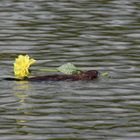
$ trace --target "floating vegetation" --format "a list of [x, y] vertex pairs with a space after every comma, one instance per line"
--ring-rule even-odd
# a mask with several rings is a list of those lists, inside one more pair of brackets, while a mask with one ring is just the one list
[[29, 70], [30, 66], [36, 62], [36, 60], [34, 59], [29, 59], [31, 58], [27, 55], [19, 55], [18, 58], [15, 59], [14, 66], [14, 73], [16, 78], [23, 79], [26, 77], [28, 77], [30, 73]]
[[[23, 80], [28, 78], [30, 75], [30, 68], [32, 64], [36, 63], [36, 60], [31, 58], [27, 55], [20, 55], [15, 59], [14, 66], [14, 73], [16, 78], [19, 79]], [[69, 63], [65, 63], [67, 64], [64, 64], [56, 68], [52, 69], [48, 68], [42, 69], [40, 69], [40, 71], [53, 72], [60, 72], [67, 75], [77, 75], [82, 73], [86, 71], [84, 71], [82, 70], [74, 65], [75, 64]], [[102, 77], [109, 77], [109, 73], [107, 72], [104, 72], [100, 74]]]
[[104, 77], [110, 77], [108, 72], [105, 72], [101, 73], [101, 76]]
[[67, 63], [63, 65], [59, 66], [61, 67], [56, 68], [61, 72], [65, 74], [71, 75], [74, 74], [79, 74], [83, 71], [81, 70], [71, 63]]

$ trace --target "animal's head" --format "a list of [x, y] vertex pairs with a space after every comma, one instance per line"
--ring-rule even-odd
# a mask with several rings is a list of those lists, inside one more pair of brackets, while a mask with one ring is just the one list
[[99, 72], [95, 70], [88, 70], [90, 71], [86, 71], [82, 73], [81, 73], [80, 77], [83, 79], [87, 80], [91, 80], [97, 78], [99, 76]]

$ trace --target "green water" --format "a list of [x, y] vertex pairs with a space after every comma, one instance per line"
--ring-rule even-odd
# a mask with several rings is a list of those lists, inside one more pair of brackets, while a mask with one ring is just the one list
[[140, 24], [139, 20], [140, 14], [140, 5], [139, 0], [55, 0], [33, 0], [29, 1], [23, 0], [0, 0], [0, 77], [13, 76], [13, 63], [16, 57], [20, 54], [27, 54], [37, 60], [37, 64], [32, 67], [36, 70], [33, 75], [43, 75], [47, 73], [38, 71], [47, 67], [52, 68], [57, 67], [65, 63], [72, 62], [77, 66], [84, 70], [89, 69], [95, 69], [101, 72], [109, 72], [111, 78], [100, 78], [93, 81], [59, 82], [20, 82], [0, 81], [0, 139], [5, 140], [91, 140], [139, 140], [140, 136], [140, 123], [139, 119], [140, 113], [140, 89], [139, 85], [140, 81]]

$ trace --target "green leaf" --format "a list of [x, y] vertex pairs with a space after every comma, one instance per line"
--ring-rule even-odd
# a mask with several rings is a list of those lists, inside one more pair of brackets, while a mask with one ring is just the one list
[[108, 72], [104, 72], [100, 74], [102, 75], [101, 76], [105, 77], [109, 77], [109, 73]]
[[61, 65], [61, 66], [57, 68], [57, 70], [65, 74], [71, 75], [74, 74], [78, 74], [82, 71], [80, 69], [75, 66], [71, 63], [67, 63], [63, 65]]

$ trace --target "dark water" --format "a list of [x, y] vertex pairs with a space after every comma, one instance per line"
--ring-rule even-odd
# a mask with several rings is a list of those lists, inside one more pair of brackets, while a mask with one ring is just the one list
[[83, 69], [95, 69], [104, 72], [106, 71], [110, 73], [111, 78], [100, 78], [94, 81], [66, 82], [43, 82], [39, 83], [35, 82], [16, 82], [0, 81], [0, 139], [3, 140], [80, 140], [139, 140], [140, 138], [140, 48], [140, 0], [53, 0], [33, 0], [29, 1], [23, 0], [0, 0], [0, 77], [13, 76], [13, 63], [15, 58], [20, 54], [27, 54], [37, 60], [37, 64], [32, 67], [36, 70], [35, 75], [42, 75], [46, 72], [40, 72], [39, 69], [47, 67], [56, 67], [68, 62], [72, 62], [79, 67]]

